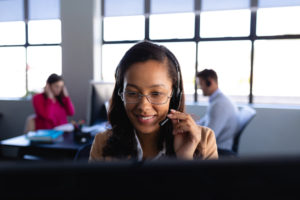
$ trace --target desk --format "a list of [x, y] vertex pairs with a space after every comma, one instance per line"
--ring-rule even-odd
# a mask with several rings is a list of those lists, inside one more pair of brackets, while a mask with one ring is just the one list
[[67, 132], [63, 134], [63, 140], [52, 143], [42, 143], [32, 142], [27, 139], [25, 135], [23, 135], [8, 139], [1, 141], [0, 140], [1, 156], [5, 158], [24, 159], [24, 156], [33, 156], [38, 157], [43, 160], [72, 160], [76, 154], [79, 148], [86, 144], [80, 144], [75, 142], [73, 138], [73, 132]]

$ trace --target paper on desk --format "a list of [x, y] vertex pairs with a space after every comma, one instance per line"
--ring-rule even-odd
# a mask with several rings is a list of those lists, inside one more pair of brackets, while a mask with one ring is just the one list
[[106, 131], [109, 127], [110, 129], [110, 125], [106, 122], [102, 122], [102, 123], [91, 126], [83, 126], [82, 128], [82, 132], [89, 132], [93, 135], [97, 134], [97, 133]]
[[68, 123], [66, 124], [62, 124], [64, 125], [57, 126], [52, 129], [56, 130], [61, 130], [65, 132], [72, 132], [74, 129], [74, 125], [72, 123]]

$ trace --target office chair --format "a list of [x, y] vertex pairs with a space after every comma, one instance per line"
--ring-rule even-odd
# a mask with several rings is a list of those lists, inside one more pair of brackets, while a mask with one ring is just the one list
[[35, 131], [35, 119], [36, 115], [35, 114], [31, 114], [28, 116], [27, 117], [25, 121], [24, 133], [26, 134], [27, 133], [30, 131]]
[[239, 128], [237, 132], [235, 134], [232, 149], [230, 150], [218, 148], [219, 159], [220, 158], [237, 157], [238, 155], [238, 148], [241, 135], [246, 127], [255, 116], [256, 114], [256, 112], [252, 107], [248, 106], [243, 106], [239, 108], [238, 116], [239, 122]]
[[238, 148], [241, 135], [242, 134], [244, 130], [250, 122], [256, 115], [256, 110], [255, 110], [251, 107], [247, 105], [245, 106], [240, 107], [238, 116], [239, 118], [239, 122], [240, 126], [238, 131], [237, 132], [234, 137], [233, 148], [232, 146], [232, 151], [236, 153], [238, 152]]
[[86, 144], [79, 148], [75, 156], [73, 161], [77, 162], [78, 161], [85, 161], [87, 162], [89, 158], [90, 151], [92, 146], [92, 142], [90, 142]]

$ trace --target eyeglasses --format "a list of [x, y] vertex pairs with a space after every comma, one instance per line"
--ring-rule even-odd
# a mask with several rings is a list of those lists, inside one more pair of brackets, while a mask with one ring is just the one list
[[120, 92], [118, 93], [121, 98], [125, 103], [132, 104], [138, 103], [143, 96], [147, 98], [148, 101], [152, 104], [159, 105], [167, 103], [168, 99], [172, 97], [172, 93], [171, 96], [169, 96], [165, 93], [158, 92], [154, 92], [150, 94], [146, 95], [144, 95], [140, 93], [136, 92], [127, 91], [125, 92]]

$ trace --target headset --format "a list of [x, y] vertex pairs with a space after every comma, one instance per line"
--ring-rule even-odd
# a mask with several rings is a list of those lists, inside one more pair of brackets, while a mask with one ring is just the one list
[[209, 87], [211, 85], [211, 81], [207, 79], [205, 82], [207, 87]]
[[[176, 71], [177, 75], [177, 88], [174, 88], [174, 91], [172, 97], [171, 96], [170, 108], [177, 110], [179, 109], [181, 103], [182, 93], [182, 92], [180, 88], [181, 78], [181, 73], [178, 61], [177, 60], [173, 53], [166, 48], [162, 46], [160, 46], [164, 51], [165, 52], [167, 57], [172, 61], [175, 66]], [[161, 126], [162, 126], [167, 123], [167, 121], [170, 119], [166, 117], [166, 118], [158, 124]]]

